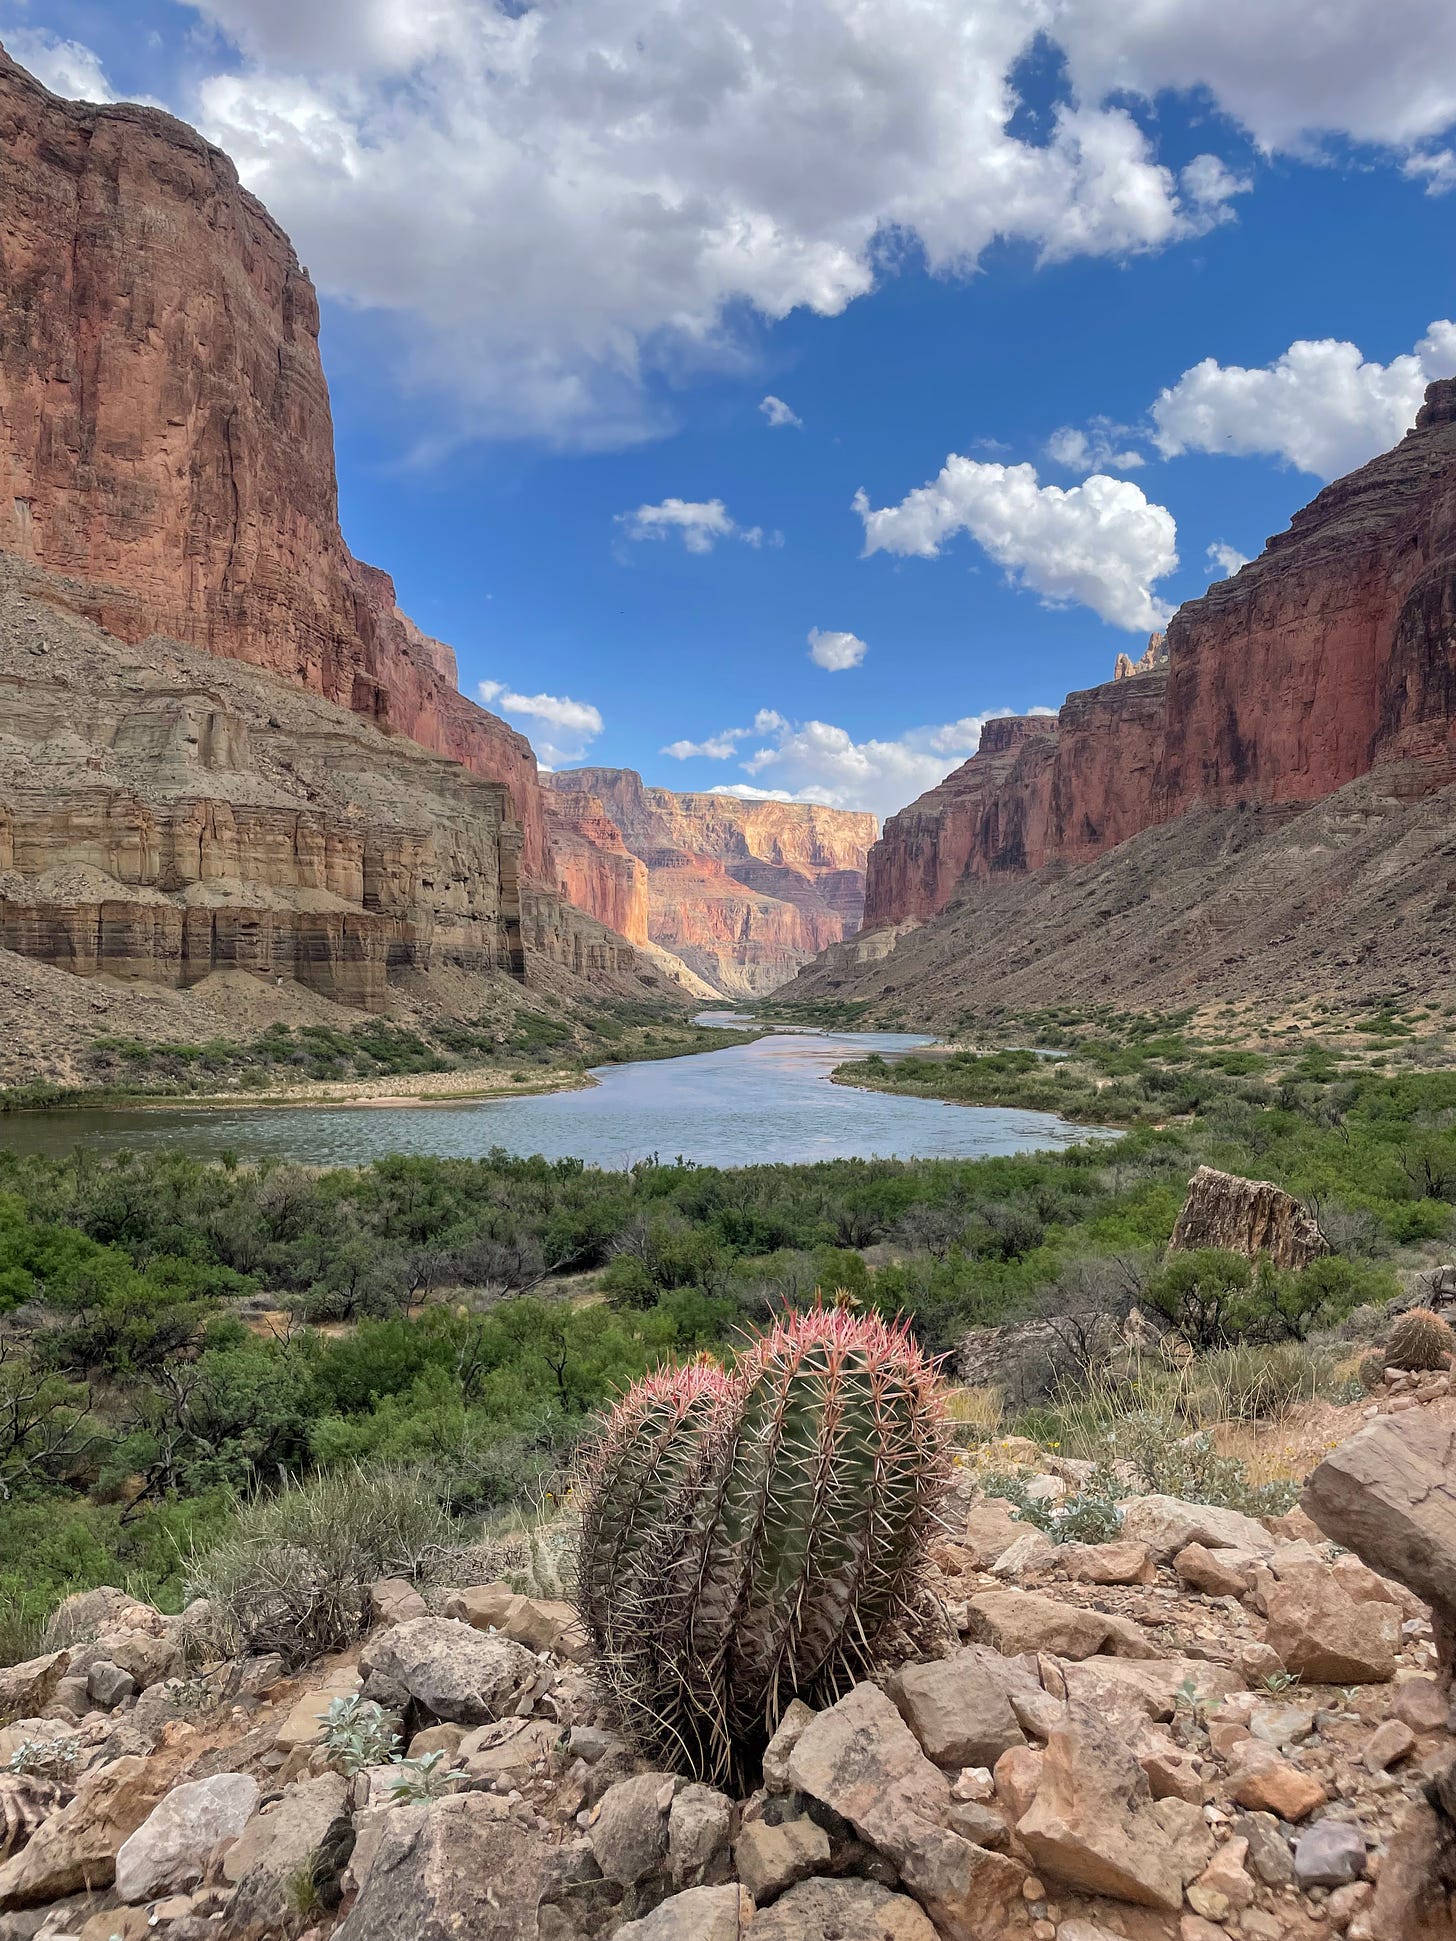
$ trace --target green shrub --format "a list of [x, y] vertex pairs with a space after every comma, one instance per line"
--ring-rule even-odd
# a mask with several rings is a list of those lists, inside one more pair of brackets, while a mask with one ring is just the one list
[[448, 1538], [449, 1523], [433, 1485], [419, 1473], [384, 1469], [353, 1469], [317, 1478], [246, 1506], [230, 1536], [193, 1564], [190, 1588], [208, 1601], [215, 1645], [228, 1655], [278, 1651], [291, 1666], [301, 1664], [327, 1651], [342, 1649], [368, 1627], [370, 1584], [383, 1575], [416, 1576], [428, 1551]]

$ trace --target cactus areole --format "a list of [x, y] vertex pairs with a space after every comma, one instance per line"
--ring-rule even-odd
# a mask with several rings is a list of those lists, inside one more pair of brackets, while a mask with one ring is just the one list
[[715, 1781], [749, 1781], [783, 1710], [795, 1696], [827, 1703], [872, 1669], [913, 1631], [925, 1601], [926, 1546], [950, 1475], [945, 1417], [936, 1371], [902, 1326], [822, 1305], [786, 1319], [749, 1345], [731, 1374], [705, 1363], [652, 1375], [632, 1389], [610, 1418], [587, 1467], [579, 1557], [579, 1600], [606, 1687], [629, 1725], [656, 1754]]

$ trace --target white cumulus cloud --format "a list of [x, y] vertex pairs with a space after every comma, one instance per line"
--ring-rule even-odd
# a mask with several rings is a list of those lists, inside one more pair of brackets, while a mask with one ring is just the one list
[[1366, 358], [1354, 343], [1337, 339], [1298, 340], [1268, 365], [1252, 368], [1221, 365], [1213, 356], [1202, 360], [1161, 393], [1152, 408], [1155, 442], [1165, 457], [1192, 451], [1238, 456], [1270, 454], [1322, 479], [1338, 477], [1393, 445], [1413, 423], [1428, 380], [1456, 374], [1456, 323], [1436, 320], [1413, 350], [1384, 365]]
[[802, 419], [786, 402], [769, 393], [762, 399], [758, 408], [765, 417], [770, 427], [777, 428], [802, 425]]
[[485, 680], [478, 683], [477, 693], [481, 704], [514, 719], [541, 724], [553, 738], [534, 742], [542, 766], [550, 768], [581, 759], [588, 744], [603, 732], [604, 720], [597, 706], [568, 697], [541, 693], [529, 695], [516, 691], [498, 680]]
[[1096, 473], [1072, 488], [1041, 484], [1031, 464], [1005, 465], [951, 454], [936, 479], [910, 493], [897, 505], [873, 509], [862, 489], [853, 503], [865, 526], [865, 555], [882, 551], [933, 558], [947, 541], [964, 530], [1018, 584], [1037, 592], [1048, 605], [1084, 604], [1112, 625], [1146, 633], [1165, 624], [1172, 608], [1151, 589], [1177, 566], [1175, 520], [1165, 507], [1149, 501], [1136, 485]]
[[734, 538], [755, 547], [762, 543], [764, 536], [761, 526], [743, 528], [735, 522], [720, 499], [697, 503], [670, 496], [659, 504], [643, 504], [633, 511], [616, 516], [630, 540], [666, 539], [671, 533], [680, 536], [686, 550], [697, 555], [711, 552], [719, 538]]
[[93, 50], [82, 43], [41, 29], [18, 28], [5, 31], [4, 43], [12, 58], [27, 69], [54, 93], [67, 99], [103, 103], [115, 100], [116, 96], [99, 58]]
[[1229, 544], [1220, 541], [1212, 543], [1205, 549], [1209, 573], [1221, 578], [1233, 577], [1248, 561], [1248, 557], [1242, 554]]
[[677, 760], [697, 758], [724, 759], [735, 753], [739, 744], [751, 738], [772, 734], [788, 726], [784, 718], [773, 709], [760, 709], [750, 726], [729, 728], [700, 740], [680, 739], [663, 747], [660, 752]]
[[1146, 462], [1142, 451], [1125, 443], [1133, 428], [1119, 425], [1104, 417], [1094, 417], [1085, 428], [1064, 426], [1053, 432], [1046, 442], [1046, 453], [1055, 464], [1085, 476], [1093, 472], [1119, 471], [1138, 468]]
[[867, 651], [867, 644], [852, 632], [824, 631], [816, 627], [808, 633], [809, 657], [818, 666], [827, 671], [845, 671], [861, 665]]
[[[937, 784], [952, 769], [976, 751], [985, 721], [1012, 711], [997, 709], [951, 722], [912, 729], [894, 738], [871, 738], [857, 742], [846, 728], [817, 720], [792, 722], [775, 715], [772, 730], [758, 729], [763, 744], [746, 753], [738, 766], [752, 781], [713, 783], [713, 791], [754, 799], [819, 802], [831, 806], [872, 812], [884, 818]], [[1038, 707], [1030, 712], [1051, 714], [1055, 711]]]

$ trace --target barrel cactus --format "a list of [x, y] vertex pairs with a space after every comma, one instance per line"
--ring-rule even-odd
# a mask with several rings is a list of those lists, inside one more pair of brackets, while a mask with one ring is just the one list
[[785, 1706], [795, 1696], [826, 1703], [875, 1667], [921, 1609], [927, 1544], [948, 1477], [948, 1437], [936, 1372], [903, 1328], [837, 1306], [786, 1318], [747, 1348], [732, 1373], [717, 1379], [699, 1367], [637, 1385], [610, 1420], [587, 1477], [579, 1567], [582, 1609], [608, 1689], [638, 1734], [662, 1757], [716, 1782], [748, 1779]]
[[1447, 1322], [1429, 1309], [1416, 1308], [1401, 1315], [1392, 1328], [1386, 1344], [1385, 1359], [1388, 1366], [1409, 1371], [1425, 1371], [1443, 1369], [1449, 1364], [1456, 1345], [1456, 1336]]

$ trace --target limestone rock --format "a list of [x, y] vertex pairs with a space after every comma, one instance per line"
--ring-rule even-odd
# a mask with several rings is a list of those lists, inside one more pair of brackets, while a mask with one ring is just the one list
[[511, 1710], [521, 1689], [539, 1669], [526, 1648], [500, 1635], [482, 1633], [456, 1620], [428, 1617], [399, 1623], [370, 1639], [360, 1656], [360, 1668], [366, 1678], [377, 1673], [404, 1689], [433, 1718], [472, 1726], [497, 1720]]
[[605, 1792], [588, 1835], [603, 1876], [629, 1887], [651, 1875], [665, 1871], [669, 1844], [669, 1813], [682, 1781], [670, 1774], [650, 1771], [620, 1781]]
[[1456, 1424], [1433, 1411], [1417, 1410], [1398, 1417], [1379, 1417], [1324, 1458], [1308, 1480], [1302, 1505], [1324, 1533], [1355, 1553], [1375, 1571], [1404, 1585], [1430, 1606], [1442, 1663], [1448, 1675], [1456, 1666]]
[[831, 1851], [828, 1835], [810, 1819], [801, 1818], [774, 1825], [759, 1820], [744, 1826], [734, 1846], [733, 1855], [738, 1877], [761, 1909], [790, 1887], [828, 1868]]
[[993, 1766], [1004, 1750], [1026, 1742], [1003, 1683], [977, 1653], [965, 1650], [945, 1659], [904, 1667], [888, 1682], [887, 1691], [923, 1749], [935, 1764], [942, 1767]]
[[753, 1941], [834, 1941], [937, 1941], [936, 1929], [915, 1902], [876, 1883], [859, 1879], [833, 1880], [813, 1878], [788, 1890], [778, 1901], [755, 1916], [750, 1932]]
[[1355, 1601], [1325, 1564], [1314, 1563], [1281, 1568], [1278, 1577], [1261, 1589], [1267, 1621], [1266, 1640], [1287, 1668], [1313, 1683], [1339, 1685], [1389, 1681], [1394, 1675], [1400, 1640], [1400, 1615], [1394, 1605]]
[[291, 1913], [295, 1883], [304, 1875], [336, 1873], [353, 1838], [348, 1811], [349, 1782], [341, 1775], [330, 1773], [290, 1786], [272, 1807], [254, 1815], [222, 1858], [223, 1877], [237, 1889], [227, 1909], [226, 1931], [229, 1936], [281, 1931]]
[[1350, 1823], [1332, 1819], [1324, 1819], [1311, 1826], [1300, 1835], [1294, 1850], [1294, 1871], [1297, 1884], [1305, 1890], [1314, 1887], [1337, 1887], [1358, 1879], [1366, 1868], [1366, 1843], [1360, 1829]]
[[1015, 1829], [1039, 1873], [1088, 1893], [1099, 1893], [1176, 1913], [1182, 1907], [1186, 1864], [1158, 1818], [1146, 1778], [1129, 1749], [1093, 1715], [1079, 1711], [1052, 1735], [1044, 1758], [1034, 1801]]
[[1180, 1582], [1187, 1588], [1207, 1596], [1242, 1598], [1248, 1588], [1247, 1568], [1252, 1559], [1249, 1553], [1227, 1548], [1211, 1550], [1201, 1543], [1191, 1543], [1178, 1552], [1173, 1559], [1173, 1566]]
[[114, 1879], [118, 1849], [148, 1817], [167, 1786], [167, 1769], [162, 1761], [128, 1754], [82, 1775], [71, 1804], [45, 1821], [22, 1851], [0, 1866], [0, 1908], [33, 1906], [56, 1900], [68, 1894], [105, 1887]]
[[370, 1587], [370, 1603], [371, 1615], [375, 1624], [391, 1624], [426, 1616], [429, 1611], [424, 1599], [409, 1580], [401, 1578], [385, 1578], [377, 1581]]
[[71, 1654], [63, 1649], [0, 1669], [0, 1717], [32, 1716], [41, 1713], [54, 1695], [57, 1686], [69, 1669]]
[[1154, 1650], [1137, 1626], [1126, 1620], [1067, 1604], [1033, 1593], [1010, 1588], [981, 1593], [967, 1601], [969, 1635], [1006, 1656], [1045, 1652], [1069, 1660], [1083, 1659], [1100, 1652], [1132, 1658], [1155, 1656]]
[[462, 1793], [425, 1803], [383, 1809], [354, 1906], [333, 1933], [338, 1941], [465, 1941], [536, 1941], [545, 1850], [511, 1814], [505, 1802], [483, 1793]]
[[1011, 1504], [1001, 1499], [988, 1499], [975, 1504], [967, 1515], [964, 1544], [974, 1568], [987, 1569], [1015, 1542], [1026, 1533], [1027, 1525], [1013, 1514]]
[[1130, 1500], [1124, 1507], [1122, 1537], [1145, 1542], [1158, 1562], [1168, 1562], [1194, 1542], [1211, 1550], [1230, 1549], [1268, 1558], [1278, 1542], [1258, 1521], [1234, 1511], [1210, 1505], [1188, 1503], [1168, 1495], [1152, 1495]]
[[734, 1803], [718, 1790], [697, 1782], [684, 1786], [673, 1799], [668, 1816], [668, 1872], [677, 1886], [715, 1884], [723, 1880], [734, 1815]]
[[1203, 1165], [1194, 1172], [1170, 1242], [1170, 1251], [1216, 1248], [1249, 1256], [1267, 1255], [1276, 1266], [1298, 1270], [1330, 1249], [1315, 1222], [1295, 1198], [1270, 1182], [1248, 1179]]
[[256, 1779], [234, 1772], [179, 1785], [167, 1793], [143, 1823], [122, 1843], [115, 1860], [116, 1891], [123, 1902], [147, 1902], [165, 1893], [189, 1888], [201, 1881], [210, 1856], [220, 1841], [240, 1835], [258, 1803], [259, 1789]]
[[137, 1694], [137, 1681], [131, 1673], [110, 1661], [102, 1659], [95, 1662], [90, 1666], [87, 1678], [87, 1690], [90, 1698], [103, 1710], [110, 1710]]
[[1061, 1563], [1074, 1580], [1112, 1586], [1150, 1584], [1156, 1580], [1156, 1565], [1147, 1545], [1139, 1541], [1119, 1539], [1101, 1544], [1068, 1544], [1061, 1547]]
[[736, 1884], [693, 1888], [666, 1901], [644, 1918], [629, 1922], [615, 1930], [617, 1941], [738, 1941], [741, 1930], [741, 1896]]

